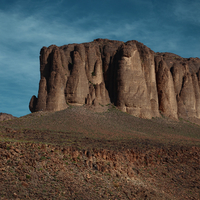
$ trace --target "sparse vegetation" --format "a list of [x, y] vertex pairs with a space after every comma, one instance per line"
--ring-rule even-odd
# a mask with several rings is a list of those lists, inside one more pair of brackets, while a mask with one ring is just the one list
[[42, 112], [34, 113], [17, 119], [0, 122], [0, 186], [1, 184], [0, 196], [4, 199], [54, 199], [93, 199], [178, 199], [182, 198], [195, 199], [199, 199], [200, 171], [199, 165], [200, 155], [200, 143], [199, 126], [190, 122], [180, 119], [180, 121], [174, 121], [167, 118], [156, 118], [149, 120], [137, 118], [117, 110], [113, 104], [107, 104], [110, 108], [109, 112], [99, 113], [95, 113], [82, 107], [75, 107], [57, 112]]
[[95, 88], [96, 84], [92, 83], [90, 80], [89, 83], [93, 85]]

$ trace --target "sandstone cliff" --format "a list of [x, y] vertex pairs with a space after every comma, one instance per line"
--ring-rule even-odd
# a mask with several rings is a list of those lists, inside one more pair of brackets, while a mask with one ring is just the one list
[[30, 99], [29, 107], [31, 112], [42, 111], [57, 111], [67, 108], [68, 104], [79, 105], [86, 104], [92, 106], [106, 105], [112, 103], [121, 110], [138, 117], [146, 118], [159, 117], [161, 112], [166, 116], [177, 119], [179, 116], [184, 118], [191, 117], [200, 118], [200, 58], [192, 58], [186, 59], [171, 53], [156, 53], [141, 43], [134, 41], [123, 42], [104, 39], [97, 39], [92, 42], [80, 44], [71, 44], [58, 47], [54, 45], [42, 48], [40, 54], [40, 72], [41, 76], [39, 86], [38, 97], [34, 96]]

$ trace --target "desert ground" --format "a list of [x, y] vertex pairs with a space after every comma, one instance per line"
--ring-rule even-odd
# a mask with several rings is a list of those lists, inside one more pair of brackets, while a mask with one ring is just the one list
[[84, 106], [75, 107], [71, 106], [64, 110], [56, 112], [36, 112], [22, 117], [0, 122], [0, 199], [104, 199], [176, 199], [191, 199], [196, 200], [200, 199], [200, 127], [197, 120], [191, 119], [186, 120], [184, 119], [174, 120], [163, 116], [159, 118], [145, 119], [141, 119], [122, 112], [112, 105], [108, 105], [104, 112], [95, 112], [88, 109]]

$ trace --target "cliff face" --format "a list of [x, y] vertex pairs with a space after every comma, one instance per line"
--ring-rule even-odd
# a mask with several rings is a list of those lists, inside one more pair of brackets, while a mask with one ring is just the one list
[[67, 108], [68, 104], [81, 105], [85, 104], [93, 106], [104, 105], [112, 103], [121, 110], [129, 113], [135, 116], [145, 118], [160, 117], [160, 111], [165, 115], [173, 118], [184, 117], [193, 117], [200, 118], [200, 59], [196, 58], [186, 59], [171, 53], [155, 53], [144, 45], [136, 41], [121, 42], [104, 39], [98, 39], [89, 43], [64, 45], [60, 47], [53, 45], [47, 48], [43, 47], [40, 53], [40, 69], [41, 77], [39, 87], [38, 97], [33, 96], [30, 101], [29, 107], [32, 112], [43, 110], [44, 111], [57, 111]]

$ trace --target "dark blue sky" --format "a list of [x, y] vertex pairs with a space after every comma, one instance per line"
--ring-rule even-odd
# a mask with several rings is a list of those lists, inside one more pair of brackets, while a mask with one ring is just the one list
[[78, 0], [17, 0], [0, 0], [0, 47], [1, 51], [0, 56], [0, 112], [4, 112], [12, 114], [19, 117], [30, 113], [28, 107], [29, 101], [32, 95], [37, 95], [39, 83], [39, 53], [41, 48], [53, 44], [60, 46], [65, 44], [74, 43], [90, 42], [97, 38], [105, 38], [122, 41], [137, 40], [143, 43], [156, 52], [171, 52], [179, 55], [183, 57], [200, 57], [200, 11], [200, 0], [170, 0], [166, 1], [156, 0]]

